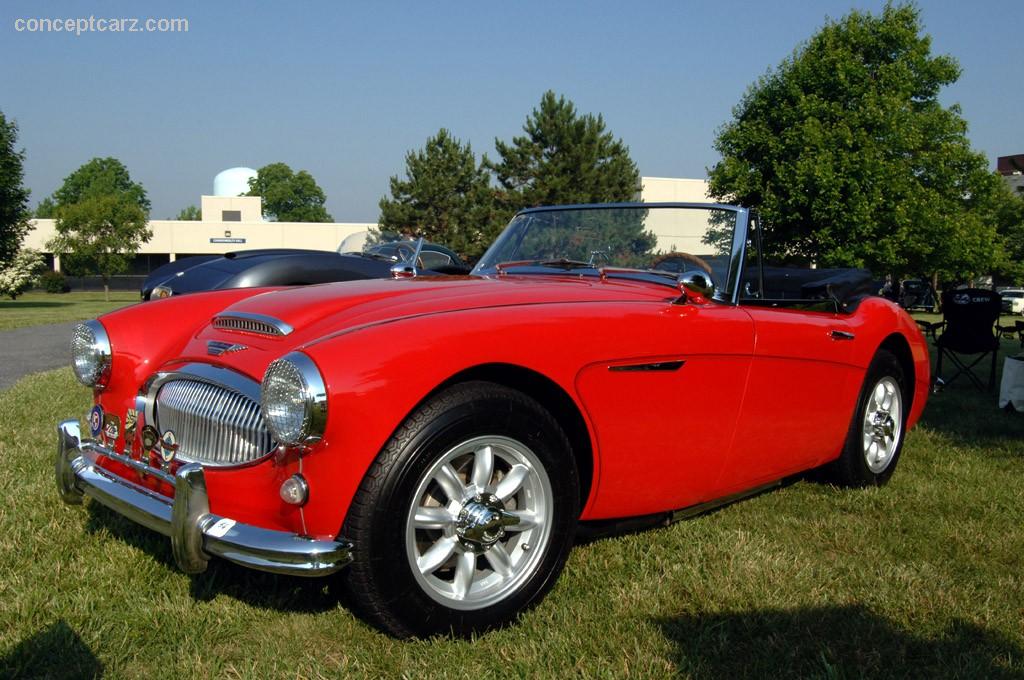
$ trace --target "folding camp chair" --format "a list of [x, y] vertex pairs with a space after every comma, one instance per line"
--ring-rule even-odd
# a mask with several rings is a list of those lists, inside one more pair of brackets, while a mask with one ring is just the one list
[[[997, 324], [996, 329], [998, 334], [1003, 338], [1012, 340], [1016, 336], [1020, 343], [1021, 348], [1024, 349], [1024, 321], [1016, 320], [1013, 325], [1001, 325]], [[922, 322], [918, 322], [919, 326]]]
[[[995, 384], [996, 356], [999, 346], [999, 337], [994, 330], [1001, 311], [1001, 296], [994, 291], [982, 289], [958, 289], [944, 292], [942, 296], [943, 308], [943, 318], [942, 332], [935, 341], [938, 352], [935, 371], [937, 388], [948, 385], [964, 374], [978, 389], [985, 390], [986, 386], [974, 372], [974, 368], [991, 353], [991, 366], [988, 380], [987, 389], [992, 390]], [[943, 358], [948, 357], [957, 370], [948, 379], [942, 376]], [[961, 355], [977, 355], [972, 361]]]

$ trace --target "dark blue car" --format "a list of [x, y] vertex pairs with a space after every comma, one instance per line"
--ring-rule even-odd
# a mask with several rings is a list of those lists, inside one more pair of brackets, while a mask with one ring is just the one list
[[[147, 300], [216, 289], [309, 284], [388, 277], [395, 263], [411, 262], [418, 245], [416, 241], [398, 241], [373, 245], [360, 253], [340, 253], [329, 251], [289, 249], [274, 249], [239, 251], [220, 255], [206, 255], [183, 258], [159, 267], [149, 274], [141, 290], [142, 299]], [[416, 268], [428, 274], [467, 274], [469, 270], [456, 253], [440, 245], [424, 242], [416, 259]]]

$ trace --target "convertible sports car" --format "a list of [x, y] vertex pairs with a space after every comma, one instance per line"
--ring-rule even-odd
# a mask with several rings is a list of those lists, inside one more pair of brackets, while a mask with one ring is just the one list
[[[756, 218], [746, 209], [719, 204], [613, 204], [529, 209], [518, 213], [468, 277], [402, 277], [285, 289], [234, 289], [170, 298], [116, 311], [76, 327], [72, 341], [74, 371], [95, 396], [85, 433], [76, 419], [61, 422], [55, 474], [60, 495], [69, 504], [89, 497], [169, 538], [176, 563], [186, 573], [202, 572], [214, 556], [270, 572], [314, 576], [337, 573], [358, 613], [395, 636], [474, 633], [511, 620], [554, 586], [578, 528], [631, 517], [669, 521], [766, 488], [795, 473], [828, 464], [836, 481], [853, 486], [884, 485], [896, 467], [905, 434], [922, 413], [929, 390], [928, 352], [916, 324], [895, 303], [862, 293], [871, 280], [866, 272], [766, 267]], [[647, 267], [670, 256], [692, 267], [680, 273]]]
[[[141, 291], [142, 300], [160, 299], [176, 295], [219, 289], [311, 284], [388, 277], [390, 267], [395, 263], [409, 260], [416, 251], [417, 243], [412, 240], [376, 244], [359, 253], [339, 253], [327, 251], [292, 249], [269, 249], [232, 252], [225, 255], [204, 255], [188, 257], [165, 264], [151, 272], [144, 282]], [[436, 273], [466, 274], [469, 270], [454, 252], [440, 245], [424, 242], [419, 251], [416, 267]]]

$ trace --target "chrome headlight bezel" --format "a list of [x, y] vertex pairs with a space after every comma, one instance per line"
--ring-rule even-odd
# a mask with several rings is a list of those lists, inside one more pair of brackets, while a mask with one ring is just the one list
[[173, 291], [169, 286], [163, 285], [158, 285], [153, 288], [150, 294], [150, 300], [166, 299], [173, 295]]
[[96, 320], [89, 320], [77, 325], [71, 335], [71, 364], [77, 379], [83, 384], [98, 390], [103, 389], [109, 383], [112, 359], [112, 349], [108, 334], [102, 324]]
[[273, 438], [280, 444], [286, 446], [309, 446], [321, 440], [325, 430], [327, 415], [327, 391], [322, 376], [314, 362], [304, 353], [295, 351], [272, 362], [268, 367], [261, 382], [261, 410], [264, 421]]

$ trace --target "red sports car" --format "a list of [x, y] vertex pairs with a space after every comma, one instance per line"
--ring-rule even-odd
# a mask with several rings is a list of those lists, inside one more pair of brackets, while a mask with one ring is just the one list
[[74, 371], [95, 395], [85, 434], [76, 419], [60, 423], [56, 475], [60, 496], [70, 504], [89, 497], [169, 537], [177, 565], [188, 573], [202, 572], [213, 556], [276, 573], [316, 576], [338, 573], [359, 613], [393, 635], [467, 634], [501, 624], [542, 599], [563, 568], [579, 522], [677, 518], [760, 489], [795, 473], [828, 464], [837, 481], [854, 486], [884, 484], [896, 468], [904, 436], [923, 410], [929, 387], [928, 349], [914, 321], [891, 301], [865, 294], [871, 286], [867, 272], [768, 266], [756, 218], [744, 208], [714, 204], [610, 204], [529, 209], [518, 213], [468, 277], [411, 276], [287, 289], [236, 289], [203, 293], [126, 308], [78, 326], [72, 340]]

